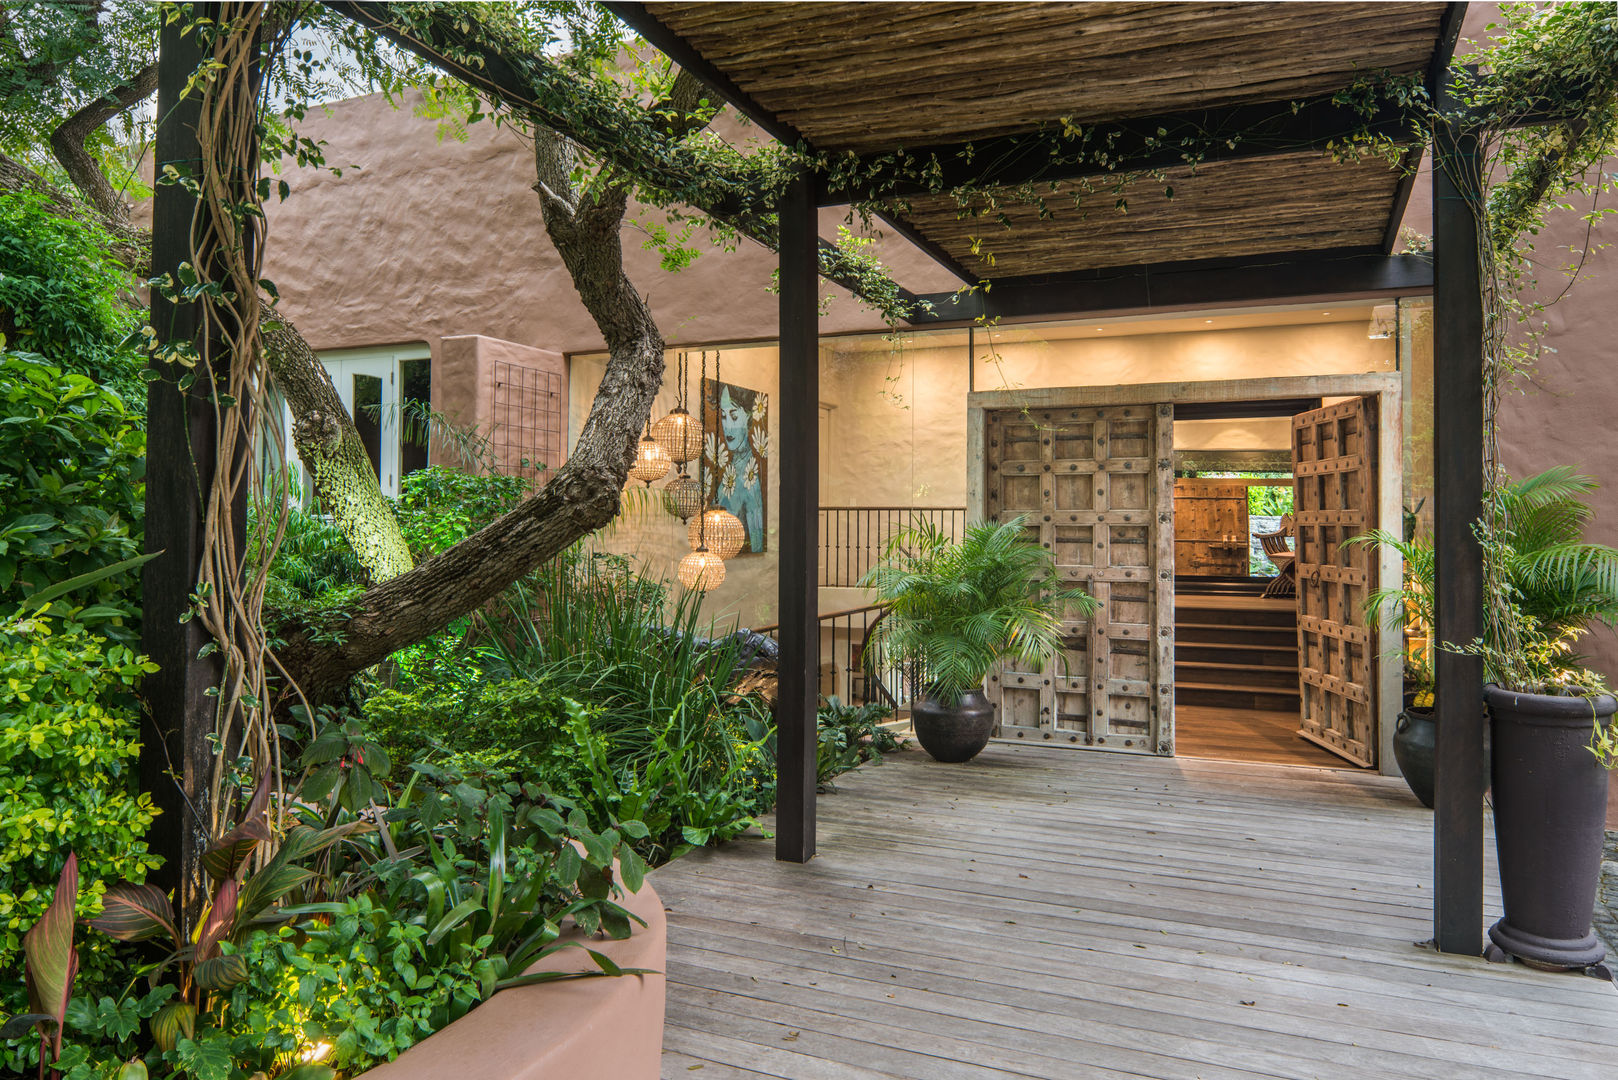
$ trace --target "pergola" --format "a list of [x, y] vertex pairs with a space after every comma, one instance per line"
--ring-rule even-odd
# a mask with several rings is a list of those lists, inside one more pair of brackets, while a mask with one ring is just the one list
[[[901, 179], [862, 191], [804, 172], [780, 206], [780, 759], [777, 858], [804, 862], [815, 852], [816, 574], [813, 540], [817, 507], [817, 211], [820, 206], [902, 196], [907, 208], [883, 215], [888, 224], [968, 284], [993, 279], [963, 307], [942, 293], [913, 322], [1134, 312], [1304, 297], [1435, 291], [1436, 534], [1440, 641], [1471, 641], [1482, 629], [1481, 555], [1470, 529], [1482, 502], [1482, 320], [1473, 212], [1453, 179], [1476, 171], [1433, 168], [1436, 261], [1392, 254], [1423, 147], [1412, 112], [1383, 102], [1370, 119], [1331, 98], [1370, 71], [1421, 75], [1431, 97], [1441, 100], [1466, 4], [1431, 3], [998, 3], [611, 3], [606, 5], [667, 56], [697, 75], [773, 137], [813, 153], [859, 162], [854, 175], [882, 174], [886, 162], [932, 159], [938, 171], [927, 184]], [[1478, 954], [1483, 917], [1483, 719], [1481, 665], [1475, 658], [1440, 651], [1434, 934], [1442, 950]], [[1158, 169], [1163, 176], [1137, 181], [1124, 215], [1108, 195], [1076, 208], [1062, 194], [1111, 172], [1091, 155], [1063, 155], [1051, 131], [1076, 129], [1129, 170]], [[1401, 170], [1375, 158], [1340, 165], [1326, 150], [1346, 132], [1368, 129], [1405, 146]], [[1052, 192], [1046, 211], [1008, 199], [993, 225], [964, 215], [952, 190], [971, 185], [970, 208], [995, 190], [1026, 184]], [[1205, 157], [1192, 169], [1176, 136], [1189, 131], [1215, 136]], [[1437, 154], [1470, 160], [1464, 131], [1441, 133]], [[984, 266], [973, 240], [986, 234], [995, 262]]]
[[[926, 184], [894, 171], [885, 182], [835, 183], [802, 167], [774, 206], [780, 257], [780, 642], [778, 858], [802, 863], [814, 855], [817, 682], [817, 470], [819, 207], [904, 196], [886, 221], [968, 284], [993, 277], [993, 288], [961, 300], [939, 293], [912, 323], [1179, 309], [1309, 297], [1435, 292], [1436, 504], [1440, 640], [1471, 641], [1482, 631], [1481, 555], [1470, 527], [1482, 504], [1482, 314], [1476, 244], [1476, 147], [1461, 113], [1437, 135], [1434, 186], [1436, 260], [1391, 254], [1422, 149], [1415, 111], [1381, 100], [1370, 117], [1330, 98], [1375, 70], [1417, 75], [1440, 102], [1465, 4], [615, 3], [606, 6], [779, 140], [861, 166], [838, 175], [880, 176], [896, 158], [934, 158], [938, 171]], [[1483, 858], [1483, 675], [1478, 658], [1440, 651], [1434, 931], [1440, 949], [1476, 955], [1481, 945]], [[471, 39], [446, 11], [424, 37], [390, 31], [388, 6], [330, 0], [329, 5], [600, 153], [623, 126], [568, 98], [569, 88], [544, 62]], [[174, 626], [185, 609], [200, 526], [192, 476], [171, 466], [209, 448], [197, 412], [176, 399], [151, 412], [148, 549], [179, 553], [148, 568], [148, 623]], [[196, 667], [200, 639], [194, 625], [163, 643], [163, 674], [147, 688], [151, 714], [173, 717], [206, 710], [207, 672]], [[158, 161], [195, 160], [199, 148], [175, 104], [197, 57], [172, 29], [164, 31]], [[1047, 214], [1011, 200], [991, 237], [996, 267], [978, 266], [972, 238], [984, 228], [962, 219], [953, 190], [1056, 184]], [[1088, 181], [1105, 181], [1113, 166], [1062, 149], [1082, 136], [1126, 169], [1162, 169], [1165, 181], [1142, 181], [1123, 216], [1106, 196], [1078, 209], [1060, 194]], [[160, 186], [154, 211], [154, 271], [187, 258], [193, 197], [180, 185]], [[1404, 170], [1375, 161], [1338, 165], [1326, 149], [1347, 132], [1370, 130], [1404, 146]], [[681, 168], [678, 154], [635, 132], [658, 156], [637, 163], [652, 181]], [[745, 197], [697, 209], [759, 223], [756, 204]], [[1181, 135], [1215, 136], [1195, 170], [1186, 165]], [[165, 310], [160, 326], [171, 337], [198, 332]], [[194, 746], [165, 733], [175, 767]]]

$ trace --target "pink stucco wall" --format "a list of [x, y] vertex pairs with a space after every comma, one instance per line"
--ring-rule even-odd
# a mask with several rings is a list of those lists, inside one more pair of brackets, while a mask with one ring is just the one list
[[[331, 105], [329, 115], [312, 114], [300, 133], [324, 142], [328, 165], [342, 169], [342, 176], [311, 168], [288, 173], [292, 197], [269, 207], [265, 273], [278, 284], [287, 310], [316, 350], [424, 340], [437, 354], [440, 338], [474, 333], [564, 353], [602, 349], [604, 344], [543, 228], [530, 149], [515, 133], [482, 122], [467, 129], [465, 142], [439, 138], [437, 124], [374, 95]], [[648, 300], [664, 334], [672, 343], [774, 338], [778, 299], [769, 290], [776, 257], [747, 240], [731, 255], [712, 248], [679, 274], [661, 270], [657, 253], [642, 248], [645, 233], [631, 227], [622, 234], [626, 272]], [[919, 291], [955, 287], [955, 280], [901, 241], [883, 245], [882, 255]], [[882, 328], [881, 320], [833, 285], [825, 288], [833, 298], [821, 325], [827, 333]], [[822, 234], [833, 238], [841, 211], [824, 210]], [[634, 205], [630, 221], [662, 221], [661, 213]]]
[[[490, 441], [499, 465], [511, 471], [518, 468], [523, 457], [542, 462], [554, 470], [566, 461], [569, 380], [567, 363], [561, 353], [478, 334], [465, 334], [441, 338], [432, 378], [433, 407], [461, 425], [474, 427]], [[444, 445], [433, 446], [433, 463], [456, 463], [456, 456]], [[504, 392], [502, 374], [509, 379], [512, 369], [522, 369], [515, 392]], [[534, 430], [538, 427], [552, 427], [555, 436]]]

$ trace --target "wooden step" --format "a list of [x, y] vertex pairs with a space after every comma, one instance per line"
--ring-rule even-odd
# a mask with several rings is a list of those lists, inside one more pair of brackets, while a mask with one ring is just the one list
[[1220, 681], [1181, 682], [1177, 679], [1175, 685], [1175, 701], [1177, 706], [1204, 706], [1247, 709], [1266, 712], [1289, 712], [1296, 715], [1302, 704], [1295, 683], [1290, 690], [1279, 687], [1266, 687]]
[[1284, 668], [1296, 672], [1298, 655], [1295, 639], [1269, 643], [1215, 641], [1211, 642], [1188, 641], [1177, 637], [1175, 651], [1176, 662], [1194, 662], [1232, 664], [1266, 668]]
[[1298, 694], [1298, 673], [1296, 667], [1266, 667], [1245, 663], [1232, 664], [1182, 659], [1177, 652], [1175, 666], [1175, 685], [1220, 685], [1256, 691], [1274, 689], [1286, 690], [1294, 695]]
[[1296, 627], [1233, 627], [1217, 624], [1195, 623], [1176, 623], [1175, 634], [1177, 643], [1254, 645], [1269, 648], [1297, 648]]

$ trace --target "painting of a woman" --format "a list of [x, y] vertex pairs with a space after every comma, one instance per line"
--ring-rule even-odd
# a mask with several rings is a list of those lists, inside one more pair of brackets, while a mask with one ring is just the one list
[[768, 446], [767, 393], [706, 379], [702, 390], [707, 399], [707, 430], [705, 434], [704, 464], [715, 504], [733, 513], [743, 524], [746, 538], [741, 553], [763, 553], [767, 547], [766, 510]]

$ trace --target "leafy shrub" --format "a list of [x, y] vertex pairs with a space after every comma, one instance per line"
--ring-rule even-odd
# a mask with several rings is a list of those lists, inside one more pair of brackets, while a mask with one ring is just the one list
[[898, 749], [900, 744], [893, 732], [881, 725], [890, 718], [890, 710], [878, 701], [857, 706], [845, 705], [836, 695], [823, 699], [817, 716], [817, 783], [823, 791], [831, 789], [834, 777], [868, 761], [881, 761], [882, 755]]
[[[66, 373], [28, 354], [0, 353], [0, 616], [19, 612], [32, 592], [130, 560], [140, 554], [144, 491], [144, 436], [134, 426], [120, 399], [83, 375]], [[75, 618], [110, 639], [134, 645], [138, 637], [139, 573], [133, 565], [58, 598], [50, 613], [63, 616], [80, 607]]]
[[12, 348], [42, 355], [48, 363], [89, 377], [119, 395], [134, 414], [144, 415], [145, 386], [140, 375], [145, 362], [139, 350], [126, 342], [140, 320], [133, 305], [120, 302], [119, 294], [132, 286], [129, 273], [110, 255], [111, 240], [101, 229], [52, 213], [37, 192], [0, 193], [0, 307], [0, 333]]
[[[77, 851], [87, 888], [79, 895], [78, 912], [87, 916], [98, 913], [106, 884], [119, 879], [139, 882], [158, 862], [141, 839], [156, 814], [146, 794], [137, 795], [130, 767], [137, 754], [138, 720], [131, 691], [140, 676], [156, 669], [122, 645], [110, 644], [72, 624], [54, 629], [47, 618], [0, 622], [0, 970], [19, 970], [21, 936], [44, 911], [68, 851]], [[104, 939], [87, 944], [82, 956], [87, 984], [95, 981], [112, 949]], [[21, 990], [7, 983], [0, 1009], [17, 1012], [11, 995]]]
[[530, 482], [523, 477], [494, 473], [475, 475], [444, 466], [431, 466], [405, 474], [400, 483], [400, 495], [394, 504], [401, 528], [414, 556], [420, 559], [450, 547], [511, 510], [531, 492]]

